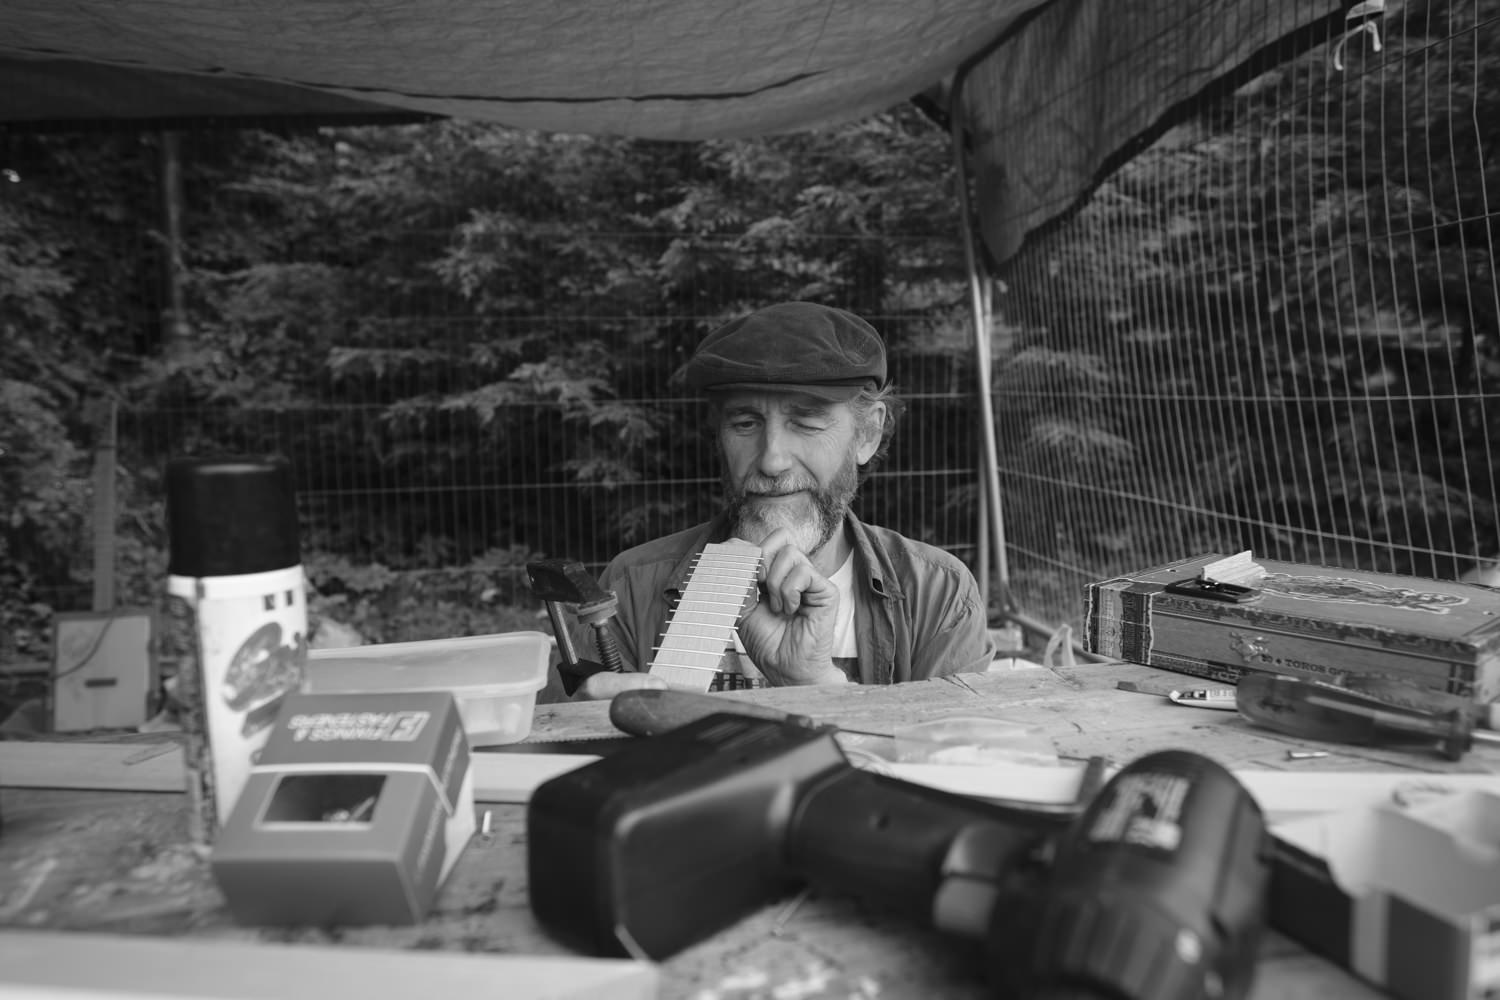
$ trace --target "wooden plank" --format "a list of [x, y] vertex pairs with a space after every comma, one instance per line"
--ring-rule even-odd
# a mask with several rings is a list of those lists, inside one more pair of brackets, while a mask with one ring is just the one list
[[325, 1000], [330, 996], [357, 996], [365, 1000], [407, 1000], [415, 996], [489, 997], [499, 991], [509, 1000], [650, 1000], [658, 995], [659, 971], [646, 962], [562, 956], [524, 956], [296, 945], [254, 944], [72, 932], [18, 931], [0, 935], [0, 999], [49, 997], [100, 1000], [215, 997], [224, 1000]]
[[181, 792], [185, 790], [184, 766], [181, 748], [174, 742], [120, 742], [7, 741], [0, 744], [0, 787], [70, 789], [113, 791]]
[[[173, 744], [62, 743], [0, 743], [0, 787], [151, 792], [180, 792], [184, 790], [181, 750]], [[1311, 813], [1366, 806], [1417, 784], [1427, 789], [1488, 790], [1500, 794], [1500, 775], [1477, 773], [1432, 774], [1407, 768], [1373, 769], [1344, 767], [1283, 771], [1241, 766], [1231, 769], [1271, 818], [1281, 820]], [[1079, 769], [1016, 764], [964, 765], [894, 763], [883, 769], [897, 777], [955, 793], [1056, 803], [1072, 800]], [[475, 804], [525, 804], [540, 783], [599, 759], [591, 754], [475, 753]]]
[[[1083, 757], [1101, 753], [1120, 765], [1153, 750], [1181, 747], [1209, 756], [1226, 766], [1305, 771], [1403, 769], [1427, 772], [1487, 772], [1500, 769], [1500, 751], [1477, 748], [1459, 763], [1420, 753], [1314, 744], [1329, 755], [1321, 760], [1292, 762], [1286, 757], [1288, 750], [1309, 748], [1309, 743], [1253, 727], [1235, 713], [1177, 706], [1163, 697], [1119, 690], [1120, 681], [1171, 689], [1203, 686], [1202, 680], [1136, 664], [1083, 664], [1070, 668], [999, 671], [888, 686], [839, 685], [721, 692], [716, 697], [775, 707], [848, 728], [891, 734], [899, 726], [964, 715], [1013, 719], [1034, 727], [1051, 741], [1058, 754]], [[620, 735], [609, 720], [607, 702], [538, 705], [532, 740], [585, 739]]]
[[521, 804], [529, 801], [533, 790], [544, 781], [597, 760], [598, 756], [548, 753], [538, 754], [508, 753], [489, 754], [476, 753], [471, 760], [475, 775], [475, 800], [477, 804]]
[[[81, 790], [181, 793], [186, 789], [182, 751], [175, 743], [134, 743], [29, 741], [0, 743], [0, 787]], [[598, 759], [594, 756], [551, 753], [474, 754], [475, 803], [527, 803], [533, 789], [547, 779]]]
[[[1061, 755], [1080, 758], [1101, 754], [1118, 766], [1155, 750], [1185, 748], [1210, 757], [1238, 772], [1434, 774], [1485, 774], [1500, 770], [1500, 750], [1476, 747], [1462, 762], [1449, 762], [1433, 754], [1318, 745], [1328, 756], [1314, 760], [1288, 760], [1288, 749], [1305, 749], [1309, 744], [1253, 727], [1235, 713], [1176, 706], [1163, 697], [1119, 690], [1118, 683], [1193, 686], [1194, 679], [1136, 665], [1089, 665], [1063, 670], [1016, 670], [883, 687], [837, 686], [722, 692], [727, 707], [738, 701], [769, 705], [849, 727], [890, 734], [904, 724], [968, 715], [1014, 719], [1038, 730]], [[181, 755], [174, 744], [16, 742], [0, 744], [0, 786], [143, 791], [182, 791]], [[506, 754], [475, 754], [477, 803], [522, 803], [538, 783], [593, 758], [552, 753], [526, 754], [525, 743], [617, 736], [604, 701], [538, 706], [530, 738]], [[1288, 794], [1316, 802], [1320, 793], [1304, 791], [1307, 781], [1283, 783]], [[1329, 809], [1342, 802], [1336, 780], [1329, 782]], [[1302, 809], [1280, 799], [1271, 808]], [[1346, 797], [1356, 795], [1356, 785], [1349, 784]]]
[[[17, 911], [0, 919], [0, 941], [22, 929], [108, 930], [167, 938], [178, 943], [211, 939], [264, 943], [278, 957], [281, 945], [322, 947], [334, 943], [356, 955], [370, 949], [566, 956], [573, 953], [541, 930], [529, 908], [524, 808], [517, 806], [494, 807], [493, 835], [476, 837], [459, 861], [428, 919], [414, 926], [261, 930], [234, 926], [207, 871], [183, 842], [185, 797], [146, 794], [21, 790], [5, 792], [6, 828], [0, 839], [0, 911], [16, 896]], [[750, 997], [942, 997], [946, 1000], [987, 1000], [992, 997], [975, 944], [932, 931], [920, 915], [872, 910], [835, 893], [816, 893], [769, 904], [696, 946], [662, 962], [659, 1000], [746, 1000]], [[1263, 941], [1251, 1000], [1380, 1000], [1381, 994], [1273, 932]], [[45, 870], [40, 889], [25, 901], [22, 874]]]
[[[263, 932], [234, 926], [207, 872], [183, 840], [185, 796], [51, 791], [26, 788], [5, 792], [6, 828], [0, 839], [0, 910], [15, 905], [0, 926], [110, 929], [183, 938], [229, 937], [319, 946], [330, 942], [322, 929]], [[1376, 760], [1338, 755], [1321, 761], [1287, 762], [1285, 741], [1256, 741], [1232, 713], [1174, 707], [1162, 697], [1116, 691], [1116, 681], [1133, 679], [1171, 686], [1194, 686], [1191, 679], [1146, 668], [1082, 665], [1074, 670], [1013, 672], [1021, 677], [976, 676], [961, 682], [925, 682], [888, 688], [793, 689], [723, 693], [889, 733], [894, 725], [957, 713], [1012, 715], [1037, 724], [1064, 753], [1099, 748], [1121, 764], [1146, 747], [1171, 743], [1195, 749], [1214, 747], [1237, 766], [1298, 774], [1311, 768], [1422, 771], [1453, 769], [1442, 761], [1405, 753], [1401, 769]], [[918, 915], [880, 913], [834, 893], [816, 893], [764, 907], [704, 942], [661, 963], [660, 1000], [770, 996], [942, 996], [951, 1000], [981, 1000], [992, 995], [973, 945], [930, 930]], [[380, 948], [566, 956], [566, 948], [543, 932], [529, 909], [524, 805], [485, 805], [492, 816], [492, 834], [477, 836], [463, 854], [427, 921], [413, 927], [341, 928], [336, 939], [351, 951]], [[1273, 932], [1263, 943], [1250, 1000], [1379, 1000], [1381, 994]], [[604, 703], [539, 706], [535, 737], [615, 735]], [[1465, 764], [1484, 771], [1493, 761], [1476, 751]], [[22, 880], [40, 872], [34, 890]]]

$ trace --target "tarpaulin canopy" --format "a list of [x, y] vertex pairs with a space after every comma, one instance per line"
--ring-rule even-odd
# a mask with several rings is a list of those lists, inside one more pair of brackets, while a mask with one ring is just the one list
[[281, 118], [347, 122], [433, 115], [472, 118], [543, 130], [687, 140], [776, 133], [852, 120], [924, 93], [960, 92], [984, 240], [994, 260], [1016, 251], [1026, 233], [1066, 210], [1093, 186], [1103, 169], [1147, 137], [1182, 103], [1296, 46], [1298, 38], [1343, 21], [1347, 0], [601, 0], [68, 0], [6, 0], [0, 7], [0, 126], [23, 127]]
[[253, 83], [256, 102], [278, 101], [287, 113], [347, 108], [347, 101], [559, 131], [621, 134], [666, 139], [744, 136], [793, 129], [867, 114], [903, 100], [939, 79], [1041, 0], [821, 0], [209, 0], [9, 0], [0, 7], [0, 49], [10, 57], [0, 95], [0, 115], [9, 120], [76, 116], [115, 117], [200, 111], [205, 101], [187, 78], [172, 92], [158, 75], [149, 105], [120, 87], [67, 86], [80, 63], [201, 76], [222, 88], [232, 79]]

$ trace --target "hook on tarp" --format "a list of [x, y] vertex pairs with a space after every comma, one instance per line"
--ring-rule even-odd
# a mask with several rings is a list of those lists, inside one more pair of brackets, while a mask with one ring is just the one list
[[1364, 34], [1369, 35], [1371, 50], [1378, 53], [1383, 47], [1378, 23], [1378, 19], [1385, 13], [1385, 0], [1362, 0], [1350, 8], [1345, 17], [1346, 29], [1334, 45], [1331, 55], [1332, 66], [1339, 71], [1344, 71], [1344, 52], [1351, 38]]

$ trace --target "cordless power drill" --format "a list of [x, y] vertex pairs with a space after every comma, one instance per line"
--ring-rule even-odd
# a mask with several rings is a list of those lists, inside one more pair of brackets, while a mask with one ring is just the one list
[[848, 764], [829, 727], [720, 713], [637, 743], [538, 786], [528, 809], [528, 860], [531, 906], [540, 923], [558, 939], [587, 954], [663, 959], [803, 885], [865, 899], [979, 943], [996, 996], [1157, 1000], [1242, 997], [1249, 991], [1263, 922], [1270, 842], [1259, 807], [1234, 777], [1206, 757], [1183, 751], [1154, 752], [1121, 769], [1076, 818], [1010, 808], [859, 770]]

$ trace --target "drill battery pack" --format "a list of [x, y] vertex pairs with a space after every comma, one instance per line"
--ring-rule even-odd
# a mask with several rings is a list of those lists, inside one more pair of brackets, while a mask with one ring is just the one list
[[534, 791], [527, 810], [528, 876], [533, 913], [552, 935], [579, 950], [592, 955], [661, 959], [791, 892], [801, 880], [786, 867], [781, 832], [805, 787], [849, 766], [830, 728], [717, 713], [545, 782]]

